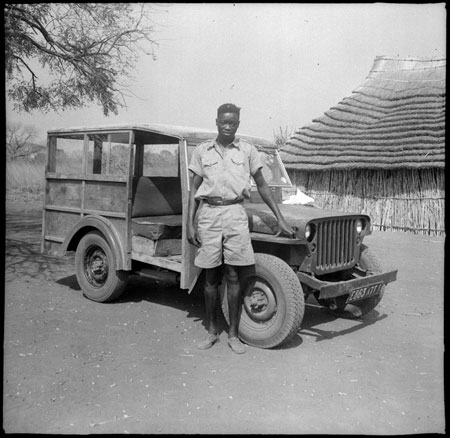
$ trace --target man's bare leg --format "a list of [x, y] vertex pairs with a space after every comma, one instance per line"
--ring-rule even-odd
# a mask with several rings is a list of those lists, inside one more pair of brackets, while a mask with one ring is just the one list
[[229, 314], [229, 340], [228, 342], [233, 351], [240, 354], [246, 351], [243, 345], [238, 338], [238, 332], [241, 308], [241, 290], [237, 268], [230, 265], [226, 265], [225, 268], [227, 283], [228, 312]]
[[217, 268], [205, 269], [205, 278], [204, 293], [206, 309], [206, 324], [208, 333], [213, 334], [217, 334], [217, 310], [218, 288], [218, 273], [219, 269]]
[[211, 347], [214, 343], [218, 341], [217, 316], [218, 279], [219, 268], [212, 268], [210, 269], [205, 269], [205, 278], [204, 293], [206, 312], [206, 326], [208, 333], [207, 337], [196, 346], [200, 349], [206, 349]]

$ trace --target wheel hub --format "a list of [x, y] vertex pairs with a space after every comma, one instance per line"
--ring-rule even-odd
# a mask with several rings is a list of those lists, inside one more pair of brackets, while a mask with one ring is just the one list
[[95, 286], [99, 286], [103, 285], [107, 278], [108, 274], [108, 264], [106, 255], [100, 248], [96, 248], [89, 251], [87, 251], [85, 259], [85, 268], [86, 276], [89, 282]]
[[271, 288], [267, 284], [257, 281], [249, 287], [244, 295], [244, 307], [250, 318], [258, 322], [262, 322], [270, 320], [276, 312], [276, 301], [275, 296]]
[[104, 268], [104, 265], [103, 260], [99, 259], [97, 260], [93, 260], [92, 265], [92, 271], [96, 274], [98, 275], [101, 274]]

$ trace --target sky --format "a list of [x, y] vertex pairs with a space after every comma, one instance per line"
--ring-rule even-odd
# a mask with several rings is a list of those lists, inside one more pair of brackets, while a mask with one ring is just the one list
[[216, 108], [222, 103], [231, 102], [241, 107], [241, 121], [239, 133], [253, 135], [271, 140], [280, 130], [291, 132], [310, 123], [344, 98], [364, 82], [377, 56], [440, 58], [446, 58], [446, 14], [445, 3], [406, 4], [402, 3], [335, 3], [331, 4], [285, 3], [175, 3], [160, 6], [155, 14], [156, 30], [154, 37], [158, 44], [155, 50], [156, 59], [143, 55], [137, 65], [131, 88], [134, 95], [126, 99], [127, 108], [119, 109], [118, 115], [104, 117], [100, 106], [92, 105], [80, 109], [56, 113], [14, 113], [10, 104], [6, 101], [6, 120], [34, 126], [39, 130], [38, 139], [44, 141], [47, 129], [110, 124], [143, 123], [160, 123], [215, 129]]

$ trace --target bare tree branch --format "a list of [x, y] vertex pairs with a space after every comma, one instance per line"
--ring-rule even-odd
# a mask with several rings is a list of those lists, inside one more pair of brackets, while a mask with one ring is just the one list
[[35, 127], [24, 126], [20, 123], [8, 123], [6, 129], [6, 146], [7, 158], [10, 160], [15, 160], [19, 158], [29, 156], [33, 152], [29, 144], [36, 136], [37, 132]]

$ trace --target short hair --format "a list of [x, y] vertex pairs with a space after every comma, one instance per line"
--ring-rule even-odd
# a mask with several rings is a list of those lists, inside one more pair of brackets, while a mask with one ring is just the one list
[[240, 113], [240, 108], [235, 105], [231, 103], [225, 103], [218, 107], [217, 112], [217, 116], [218, 116], [223, 113], [234, 113], [238, 115], [239, 117]]

